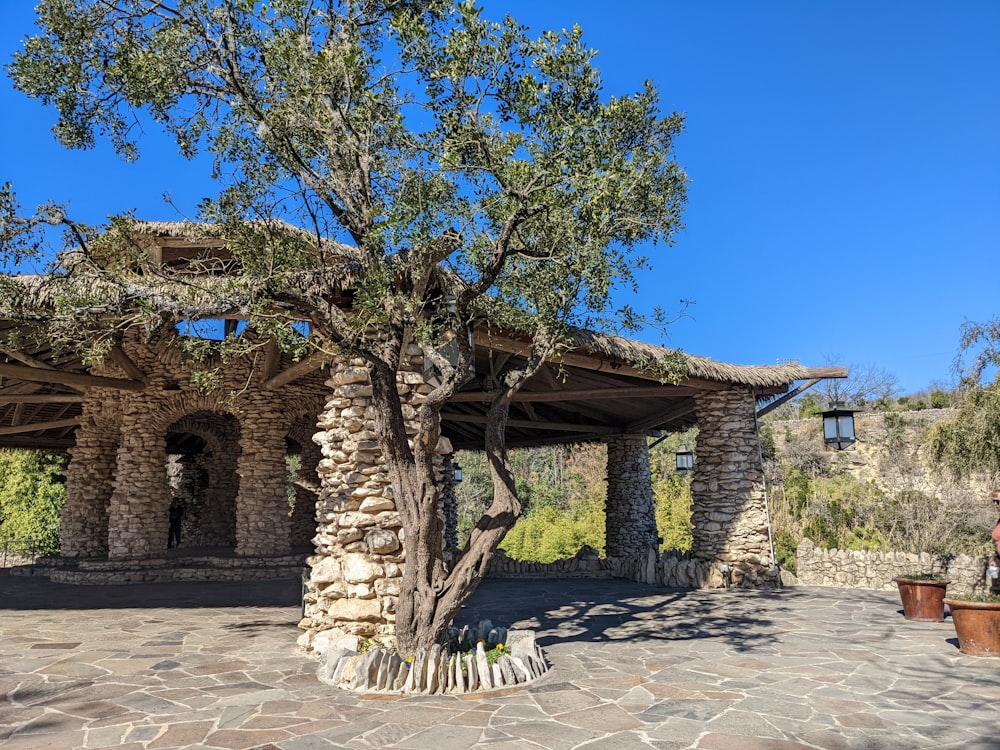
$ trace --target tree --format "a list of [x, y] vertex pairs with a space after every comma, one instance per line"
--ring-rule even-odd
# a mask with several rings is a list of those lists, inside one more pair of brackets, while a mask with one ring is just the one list
[[958, 413], [953, 421], [938, 426], [933, 436], [933, 444], [936, 455], [957, 475], [964, 476], [977, 471], [989, 472], [995, 476], [1000, 475], [1000, 371], [1000, 317], [982, 323], [967, 322], [963, 327], [956, 368], [961, 378], [959, 393]]
[[[154, 328], [181, 320], [239, 315], [260, 333], [300, 346], [291, 324], [304, 319], [312, 326], [308, 347], [334, 347], [364, 359], [370, 372], [378, 435], [404, 528], [407, 560], [397, 612], [397, 641], [405, 652], [440, 639], [521, 510], [503, 436], [511, 397], [546, 359], [568, 346], [575, 326], [629, 330], [640, 322], [631, 308], [611, 309], [611, 290], [634, 287], [634, 270], [647, 262], [636, 252], [645, 242], [669, 242], [680, 224], [687, 177], [673, 157], [672, 142], [684, 124], [679, 114], [661, 116], [652, 84], [630, 96], [607, 98], [579, 28], [532, 38], [511, 18], [489, 23], [472, 1], [453, 6], [440, 0], [272, 0], [41, 0], [37, 34], [7, 68], [18, 88], [58, 110], [55, 136], [69, 148], [88, 148], [104, 136], [124, 159], [136, 159], [146, 116], [172, 134], [181, 154], [212, 153], [221, 190], [203, 203], [198, 216], [233, 255], [234, 263], [193, 279], [154, 265], [136, 251], [128, 216], [101, 227], [78, 226], [55, 204], [25, 216], [9, 186], [0, 194], [0, 241], [10, 258], [43, 251], [46, 227], [65, 227], [69, 252], [45, 279], [43, 295], [50, 306], [44, 334], [49, 340], [86, 338], [98, 351], [129, 325]], [[484, 444], [494, 487], [492, 504], [473, 530], [462, 554], [449, 570], [443, 560], [433, 457], [440, 433], [439, 411], [468, 375], [473, 352], [466, 331], [483, 322], [529, 339], [530, 354], [498, 376]], [[414, 342], [440, 372], [439, 384], [416, 410], [419, 437], [409, 444], [395, 377]], [[5, 314], [34, 320], [39, 300], [8, 281], [3, 287]], [[644, 363], [665, 378], [680, 376], [682, 364], [670, 359]]]
[[16, 450], [0, 450], [0, 542], [30, 543], [43, 552], [53, 552], [59, 549], [59, 514], [65, 499], [64, 473], [66, 464], [66, 454], [38, 451]]
[[[847, 366], [848, 378], [824, 380], [820, 388], [824, 401], [820, 406], [825, 407], [827, 403], [841, 402], [861, 408], [885, 405], [894, 398], [899, 391], [897, 377], [893, 374], [871, 363], [864, 364], [851, 364]], [[831, 359], [827, 364], [834, 365]]]

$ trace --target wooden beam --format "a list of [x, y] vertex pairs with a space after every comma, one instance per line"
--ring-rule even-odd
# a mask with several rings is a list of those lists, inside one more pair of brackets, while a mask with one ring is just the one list
[[9, 435], [40, 431], [75, 426], [79, 423], [79, 418], [72, 418], [32, 424], [28, 424], [5, 427], [0, 427], [0, 435]]
[[0, 396], [0, 405], [34, 403], [79, 403], [83, 401], [83, 395], [76, 394], [54, 393], [26, 395]]
[[758, 410], [756, 416], [760, 418], [808, 389], [821, 382], [822, 378], [813, 378], [799, 385], [796, 388]]
[[33, 368], [53, 371], [57, 371], [57, 368], [22, 352], [5, 347], [0, 347], [0, 353], [25, 365]]
[[655, 428], [666, 424], [674, 420], [687, 415], [696, 410], [696, 403], [694, 399], [690, 399], [672, 408], [629, 424], [623, 431], [627, 433], [643, 433]]
[[[561, 364], [571, 367], [638, 378], [649, 381], [658, 381], [657, 377], [649, 372], [599, 356], [578, 354], [573, 352], [564, 352], [548, 360], [554, 364]], [[478, 339], [483, 346], [524, 356], [529, 356], [531, 349], [530, 344], [501, 336], [485, 335]], [[730, 384], [696, 378], [683, 378], [678, 385], [690, 386], [703, 390], [715, 391], [730, 388]]]
[[277, 389], [311, 373], [325, 366], [330, 359], [325, 352], [316, 352], [267, 380], [263, 384], [263, 388], [269, 390]]
[[16, 426], [21, 424], [23, 418], [24, 408], [24, 403], [19, 403], [15, 405], [15, 406], [11, 420], [11, 425]]
[[[599, 388], [568, 390], [544, 392], [518, 391], [513, 398], [513, 402], [552, 402], [578, 400], [635, 398], [647, 398], [654, 397], [677, 398], [695, 395], [701, 392], [701, 389], [679, 386], [664, 385], [662, 386], [640, 386], [636, 387], [620, 386], [605, 389]], [[490, 402], [493, 398], [492, 394], [480, 391], [473, 392], [459, 392], [449, 399], [449, 403], [470, 402]]]
[[281, 352], [276, 343], [272, 340], [268, 340], [265, 346], [262, 370], [262, 376], [265, 381], [269, 381], [277, 375], [280, 364]]
[[55, 370], [45, 370], [8, 364], [0, 362], [0, 376], [10, 377], [31, 382], [35, 382], [66, 385], [72, 387], [90, 388], [97, 387], [136, 391], [144, 390], [145, 384], [138, 381], [96, 376]]
[[129, 378], [140, 382], [145, 383], [147, 378], [146, 373], [143, 372], [119, 345], [115, 345], [108, 351], [113, 362], [124, 371]]
[[[523, 420], [509, 419], [506, 426], [518, 428], [601, 434], [621, 433], [621, 428], [545, 421], [538, 422]], [[441, 415], [442, 422], [463, 422], [479, 424], [487, 424], [488, 418], [484, 415], [445, 413]]]
[[0, 447], [13, 448], [38, 449], [66, 450], [71, 448], [75, 445], [75, 441], [74, 437], [56, 438], [5, 436], [0, 438]]

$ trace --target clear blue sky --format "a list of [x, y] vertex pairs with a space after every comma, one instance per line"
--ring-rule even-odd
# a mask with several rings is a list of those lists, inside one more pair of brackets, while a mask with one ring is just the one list
[[[687, 113], [687, 127], [676, 148], [692, 180], [684, 229], [671, 249], [655, 248], [654, 270], [642, 276], [642, 291], [634, 306], [676, 308], [681, 298], [697, 302], [664, 339], [652, 332], [646, 339], [724, 361], [771, 365], [779, 358], [793, 358], [813, 367], [835, 362], [874, 365], [895, 375], [904, 391], [917, 391], [936, 381], [949, 381], [962, 321], [997, 317], [1000, 288], [1000, 3], [995, 0], [717, 1], [485, 0], [490, 16], [509, 12], [536, 31], [580, 24], [598, 57], [608, 94], [633, 92], [648, 78], [658, 85], [665, 108]], [[160, 196], [169, 192], [184, 211], [192, 213], [199, 197], [212, 191], [206, 163], [186, 163], [154, 132], [138, 165], [120, 164], [107, 143], [90, 152], [69, 152], [57, 146], [48, 132], [54, 117], [0, 80], [0, 181], [12, 180], [25, 206], [51, 199], [69, 203], [74, 216], [91, 222], [130, 208], [149, 220], [179, 218]], [[4, 0], [0, 53], [6, 61], [32, 27], [31, 0]]]

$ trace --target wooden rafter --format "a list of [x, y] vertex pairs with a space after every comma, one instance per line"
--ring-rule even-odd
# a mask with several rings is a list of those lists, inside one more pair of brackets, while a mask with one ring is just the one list
[[[568, 390], [558, 390], [550, 392], [536, 392], [520, 391], [513, 396], [513, 402], [549, 402], [615, 399], [628, 398], [648, 398], [652, 397], [677, 398], [699, 394], [703, 389], [680, 386], [662, 385], [664, 386], [643, 386], [633, 387], [623, 386], [605, 389], [599, 388]], [[490, 402], [494, 396], [488, 392], [476, 391], [456, 393], [449, 401], [450, 403], [467, 402]]]
[[124, 371], [129, 378], [144, 383], [146, 382], [146, 375], [119, 345], [115, 345], [109, 350], [109, 354], [113, 362]]
[[0, 347], [0, 352], [9, 358], [22, 363], [27, 366], [38, 369], [51, 370], [56, 370], [57, 368], [32, 356], [16, 350], [5, 347]]
[[55, 370], [47, 370], [8, 364], [0, 362], [0, 376], [11, 377], [26, 381], [64, 385], [76, 388], [80, 387], [85, 388], [97, 387], [136, 391], [141, 391], [146, 387], [143, 383], [138, 381], [88, 375], [77, 373]]
[[273, 340], [268, 340], [265, 346], [263, 363], [262, 368], [262, 376], [265, 381], [269, 381], [277, 375], [280, 364], [281, 351], [277, 345]]
[[83, 402], [83, 394], [53, 393], [36, 393], [38, 394], [15, 395], [5, 396], [0, 394], [0, 405], [32, 403], [46, 404], [53, 403], [65, 403], [70, 404]]
[[309, 356], [265, 381], [262, 386], [266, 389], [271, 390], [279, 388], [303, 377], [325, 366], [329, 360], [329, 356], [324, 352], [318, 352]]
[[[571, 367], [638, 378], [648, 381], [657, 379], [654, 375], [631, 366], [607, 359], [570, 352], [563, 352], [554, 360], [554, 364], [561, 364]], [[531, 350], [530, 344], [501, 336], [490, 335], [484, 339], [484, 344], [496, 349], [527, 357]], [[702, 390], [723, 390], [732, 386], [725, 383], [689, 377], [681, 381], [681, 385], [692, 386]]]
[[0, 427], [0, 435], [9, 435], [41, 431], [54, 429], [75, 426], [79, 423], [79, 418], [72, 418], [32, 424], [28, 424], [5, 427]]
[[757, 411], [757, 418], [765, 415], [808, 389], [821, 382], [822, 378], [813, 378], [801, 384], [791, 391], [766, 405]]
[[689, 414], [696, 410], [696, 403], [694, 398], [660, 412], [630, 424], [622, 431], [629, 433], [642, 433], [668, 423], [674, 420]]
[[[538, 422], [526, 420], [509, 419], [506, 426], [513, 428], [549, 430], [564, 432], [575, 432], [601, 434], [609, 434], [621, 432], [619, 428], [602, 426], [543, 421]], [[486, 424], [489, 419], [485, 415], [445, 413], [441, 415], [444, 421], [457, 422], [465, 422], [477, 424]]]

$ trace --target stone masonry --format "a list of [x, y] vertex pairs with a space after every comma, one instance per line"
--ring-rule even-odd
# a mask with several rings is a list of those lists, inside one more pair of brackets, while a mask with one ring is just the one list
[[[301, 627], [306, 630], [299, 644], [322, 653], [330, 644], [346, 636], [374, 637], [391, 643], [395, 628], [395, 610], [404, 563], [404, 536], [392, 489], [373, 427], [372, 387], [362, 359], [334, 362], [327, 385], [333, 393], [319, 422], [321, 431], [314, 438], [324, 454], [319, 466], [322, 490], [317, 504], [318, 532], [314, 540], [316, 555], [310, 559], [311, 571]], [[412, 370], [399, 373], [397, 387], [403, 401], [404, 418], [413, 420], [416, 406], [431, 389], [422, 375], [423, 358], [417, 348], [410, 352]], [[453, 452], [449, 440], [442, 438], [436, 450], [443, 460]], [[408, 429], [412, 437], [417, 432], [414, 425]]]
[[[217, 510], [228, 507], [228, 497], [235, 497], [232, 507], [235, 550], [240, 555], [282, 554], [288, 551], [289, 508], [286, 489], [285, 438], [294, 422], [304, 414], [319, 413], [325, 391], [322, 373], [314, 373], [282, 388], [279, 394], [263, 388], [263, 370], [252, 355], [224, 363], [210, 361], [200, 366], [214, 371], [218, 379], [212, 388], [198, 384], [194, 368], [182, 359], [174, 330], [165, 330], [146, 342], [133, 335], [123, 343], [124, 350], [147, 379], [143, 392], [90, 390], [85, 396], [84, 419], [69, 469], [70, 488], [63, 524], [63, 548], [70, 557], [146, 558], [166, 548], [171, 487], [167, 469], [166, 434], [184, 428], [184, 419], [198, 414], [197, 422], [215, 436], [220, 463], [209, 469], [209, 478], [219, 482], [205, 502]], [[101, 373], [122, 378], [128, 375], [109, 361]]]
[[606, 543], [607, 557], [643, 557], [649, 549], [656, 550], [659, 545], [651, 480], [651, 469], [647, 437], [643, 434], [613, 436], [606, 440], [607, 448]]
[[[777, 582], [778, 570], [772, 563], [768, 526], [768, 520], [758, 437], [755, 418], [755, 398], [750, 390], [733, 388], [699, 396], [697, 411], [699, 429], [693, 478], [691, 483], [693, 540], [691, 556], [703, 566], [717, 569], [728, 565], [734, 585], [743, 586], [773, 585]], [[703, 571], [698, 577], [707, 581], [709, 571]]]

